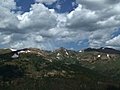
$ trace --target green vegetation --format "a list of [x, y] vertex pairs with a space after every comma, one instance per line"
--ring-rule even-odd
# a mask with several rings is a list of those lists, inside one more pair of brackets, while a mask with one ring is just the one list
[[[13, 54], [13, 52], [7, 52], [3, 54], [3, 52], [0, 56], [0, 89], [3, 90], [58, 90], [107, 90], [120, 90], [119, 86], [120, 82], [119, 83], [120, 77], [120, 62], [119, 58], [115, 60], [110, 59], [106, 60], [102, 60], [98, 59], [92, 60], [94, 55], [95, 56], [101, 53], [95, 52], [89, 52], [79, 53], [71, 51], [67, 51], [69, 55], [65, 54], [64, 49], [61, 51], [49, 52], [44, 52], [37, 54], [40, 51], [34, 52], [24, 53], [20, 53], [18, 58], [16, 58], [12, 59], [11, 57]], [[59, 58], [55, 58], [59, 52], [60, 53]], [[87, 59], [87, 61], [81, 60], [83, 59]]]

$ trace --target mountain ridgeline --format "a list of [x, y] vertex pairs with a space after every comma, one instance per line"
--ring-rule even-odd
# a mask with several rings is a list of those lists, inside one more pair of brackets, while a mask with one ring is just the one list
[[3, 90], [58, 90], [108, 90], [120, 90], [120, 51], [110, 48], [102, 48], [104, 47], [97, 49], [92, 48], [88, 48], [83, 50], [77, 51], [69, 50], [64, 48], [60, 48], [53, 51], [39, 50], [41, 49], [33, 48], [27, 48], [18, 50], [10, 49], [0, 49], [0, 89]]

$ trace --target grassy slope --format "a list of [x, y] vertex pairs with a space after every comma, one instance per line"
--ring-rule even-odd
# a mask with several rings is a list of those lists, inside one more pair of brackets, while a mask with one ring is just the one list
[[[0, 65], [0, 72], [3, 72], [1, 73], [0, 74], [0, 88], [3, 90], [57, 90], [55, 89], [62, 90], [109, 90], [109, 88], [114, 88], [114, 90], [117, 90], [118, 88], [118, 84], [115, 84], [115, 82], [111, 80], [111, 78], [106, 77], [96, 72], [99, 68], [104, 68], [103, 64], [95, 63], [94, 66], [95, 64], [98, 68], [95, 69], [96, 71], [91, 70], [87, 68], [81, 66], [81, 64], [74, 58], [65, 58], [62, 60], [53, 60], [53, 62], [51, 62], [44, 58], [40, 56], [36, 56], [35, 54], [21, 54], [20, 58], [12, 60], [12, 59], [8, 57], [6, 59], [8, 60], [4, 61], [3, 62], [1, 58]], [[90, 63], [84, 63], [85, 66], [91, 68]], [[118, 64], [117, 62], [115, 65], [115, 67], [117, 63]], [[99, 69], [101, 70], [103, 69]]]

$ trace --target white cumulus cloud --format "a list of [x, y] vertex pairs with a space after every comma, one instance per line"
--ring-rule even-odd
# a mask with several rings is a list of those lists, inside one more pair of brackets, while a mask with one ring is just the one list
[[102, 46], [117, 47], [117, 49], [120, 49], [120, 46], [119, 41], [120, 37], [119, 35], [113, 38], [112, 35], [115, 31], [115, 29], [118, 29], [120, 25], [120, 1], [118, 0], [77, 0], [78, 4], [79, 4], [77, 8], [69, 13], [65, 13], [61, 14], [57, 13], [52, 9], [49, 9], [42, 4], [43, 3], [51, 4], [52, 3], [56, 1], [57, 0], [36, 0], [37, 3], [33, 4], [31, 7], [29, 12], [26, 12], [22, 14], [16, 13], [12, 11], [10, 11], [16, 7], [14, 0], [1, 0], [0, 3], [0, 47], [10, 47], [17, 48], [32, 47], [36, 47], [44, 49], [52, 49], [57, 48], [61, 46], [66, 46], [71, 43], [75, 43], [78, 45], [82, 42], [81, 44], [84, 43], [84, 40], [88, 40], [88, 43], [90, 47], [100, 47]]

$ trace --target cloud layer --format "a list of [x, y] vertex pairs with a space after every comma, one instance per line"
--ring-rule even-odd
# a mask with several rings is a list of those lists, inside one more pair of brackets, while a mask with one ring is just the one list
[[[30, 11], [23, 14], [18, 13], [14, 13], [14, 11], [10, 11], [15, 8], [16, 8], [16, 6], [14, 0], [1, 0], [0, 3], [0, 47], [3, 48], [9, 48], [7, 47], [16, 48], [35, 47], [45, 49], [49, 49], [49, 50], [57, 48], [62, 46], [65, 47], [74, 48], [78, 47], [78, 49], [83, 47], [85, 47], [79, 44], [87, 44], [86, 46], [98, 48], [98, 47], [105, 46], [120, 49], [119, 38], [120, 40], [120, 35], [113, 35], [116, 30], [119, 31], [120, 21], [120, 1], [118, 0], [77, 0], [78, 4], [78, 6], [76, 9], [69, 13], [65, 13], [61, 14], [57, 13], [52, 9], [49, 9], [42, 4], [42, 3], [46, 3], [50, 4], [54, 2], [56, 0], [37, 0], [36, 3], [31, 6]], [[72, 46], [72, 43], [74, 43], [77, 45]], [[88, 43], [84, 42], [87, 41]]]

